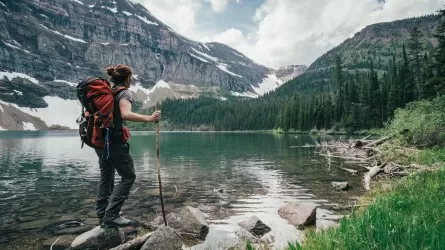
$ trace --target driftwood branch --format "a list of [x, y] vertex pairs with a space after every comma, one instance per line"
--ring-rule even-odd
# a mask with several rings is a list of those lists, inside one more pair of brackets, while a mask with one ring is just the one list
[[352, 174], [352, 175], [356, 175], [358, 172], [359, 171], [351, 169], [340, 167], [339, 168], [344, 170]]
[[127, 250], [136, 249], [140, 249], [146, 241], [150, 238], [153, 233], [153, 231], [142, 236], [129, 241], [123, 244], [118, 246], [111, 249], [109, 250]]
[[371, 168], [368, 173], [365, 174], [364, 179], [365, 184], [365, 189], [369, 191], [370, 189], [370, 184], [371, 178], [375, 176], [375, 175], [381, 171], [382, 171], [382, 168], [387, 164], [386, 162], [381, 165], [377, 165]]
[[365, 144], [365, 146], [369, 147], [378, 146], [380, 145], [391, 138], [390, 136], [387, 136], [382, 138], [369, 143], [370, 144]]

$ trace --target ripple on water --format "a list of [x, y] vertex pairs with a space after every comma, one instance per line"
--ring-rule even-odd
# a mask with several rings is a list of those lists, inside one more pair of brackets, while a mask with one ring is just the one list
[[[196, 133], [163, 133], [161, 141], [161, 170], [166, 206], [176, 207], [184, 203], [196, 206], [207, 206], [205, 213], [209, 216], [210, 228], [206, 241], [193, 247], [192, 249], [205, 249], [233, 238], [240, 222], [255, 214], [271, 228], [277, 247], [286, 245], [288, 240], [297, 240], [301, 235], [299, 231], [278, 215], [278, 208], [287, 202], [303, 201], [307, 202], [326, 203], [326, 198], [336, 194], [329, 193], [321, 197], [319, 190], [330, 186], [331, 179], [341, 177], [343, 173], [333, 169], [331, 173], [323, 166], [322, 159], [313, 162], [313, 155], [306, 149], [289, 149], [290, 144], [298, 144], [295, 139], [264, 134]], [[21, 135], [0, 139], [0, 218], [3, 235], [25, 235], [25, 232], [11, 232], [14, 227], [33, 231], [43, 223], [53, 223], [65, 215], [87, 218], [94, 216], [94, 198], [100, 174], [96, 155], [91, 148], [79, 149], [78, 138], [74, 133], [70, 135], [40, 136], [25, 138]], [[159, 204], [154, 134], [143, 133], [132, 137], [132, 151], [137, 177], [135, 185], [123, 211], [127, 216], [150, 220], [159, 209]], [[310, 136], [303, 140], [299, 137], [298, 143], [312, 143]], [[116, 175], [116, 184], [121, 178]]]

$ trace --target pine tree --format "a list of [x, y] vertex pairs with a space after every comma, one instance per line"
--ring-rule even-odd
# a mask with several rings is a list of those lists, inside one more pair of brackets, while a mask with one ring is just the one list
[[443, 10], [439, 10], [439, 14], [440, 22], [438, 29], [437, 27], [437, 32], [434, 36], [438, 39], [438, 45], [435, 54], [436, 66], [435, 66], [437, 73], [436, 77], [430, 80], [427, 87], [431, 89], [431, 91], [437, 93], [435, 94], [440, 94], [445, 93], [445, 9], [441, 9]]
[[421, 34], [420, 30], [416, 27], [415, 26], [411, 32], [409, 41], [408, 46], [409, 52], [410, 62], [412, 66], [414, 75], [413, 77], [415, 90], [414, 91], [414, 95], [415, 99], [418, 99], [420, 95], [419, 93], [420, 87], [422, 80], [421, 75], [422, 77], [421, 66], [421, 55], [422, 45], [420, 40], [422, 35]]
[[343, 76], [341, 64], [341, 60], [340, 56], [336, 56], [336, 62], [335, 77], [337, 85], [337, 100], [336, 105], [337, 109], [336, 110], [335, 117], [336, 121], [340, 121], [343, 115], [344, 105], [345, 89]]
[[403, 92], [402, 105], [404, 105], [414, 100], [415, 100], [415, 87], [414, 82], [411, 71], [409, 65], [408, 57], [406, 51], [404, 43], [403, 46], [403, 62], [400, 74], [401, 79], [403, 88]]
[[370, 94], [368, 106], [370, 107], [370, 116], [371, 126], [374, 127], [380, 127], [382, 122], [381, 121], [381, 104], [382, 106], [381, 97], [381, 93], [378, 79], [377, 74], [374, 70], [373, 63], [372, 59], [371, 62], [371, 66], [369, 92]]

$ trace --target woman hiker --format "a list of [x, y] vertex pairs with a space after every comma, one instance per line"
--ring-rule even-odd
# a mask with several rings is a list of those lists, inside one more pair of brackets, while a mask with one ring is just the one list
[[[109, 150], [109, 157], [105, 160], [103, 157], [104, 149], [95, 149], [98, 156], [101, 175], [97, 191], [96, 202], [96, 210], [100, 223], [102, 227], [115, 226], [125, 226], [130, 224], [131, 220], [121, 217], [120, 214], [121, 208], [124, 202], [128, 197], [135, 180], [136, 176], [132, 157], [129, 151], [130, 145], [122, 141], [123, 136], [121, 132], [116, 134], [112, 139], [112, 143]], [[150, 116], [135, 113], [131, 111], [132, 97], [132, 92], [128, 89], [124, 89], [117, 94], [114, 99], [116, 109], [113, 111], [115, 131], [120, 131], [121, 127], [125, 125], [125, 121], [144, 122], [155, 122], [161, 119], [161, 111], [156, 111]], [[123, 86], [129, 88], [132, 82], [132, 69], [126, 65], [111, 66], [107, 68], [107, 74], [111, 77], [110, 81], [113, 85], [113, 89]], [[121, 177], [121, 182], [114, 188], [115, 170]]]

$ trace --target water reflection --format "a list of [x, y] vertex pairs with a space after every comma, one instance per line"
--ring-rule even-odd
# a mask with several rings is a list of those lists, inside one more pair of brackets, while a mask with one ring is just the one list
[[[212, 225], [207, 241], [193, 248], [205, 249], [208, 244], [232, 236], [238, 222], [254, 214], [270, 226], [277, 245], [284, 244], [290, 239], [294, 240], [299, 237], [298, 231], [278, 216], [277, 209], [286, 202], [304, 200], [320, 203], [338, 202], [349, 199], [345, 194], [332, 192], [330, 188], [330, 181], [340, 180], [361, 181], [352, 179], [338, 168], [327, 169], [322, 159], [315, 157], [311, 148], [289, 148], [294, 145], [313, 144], [317, 137], [279, 135], [250, 133], [161, 133], [161, 170], [167, 210], [172, 209], [185, 203], [197, 206], [217, 207], [206, 212]], [[0, 237], [23, 236], [28, 231], [41, 231], [45, 225], [61, 220], [68, 215], [72, 218], [85, 219], [94, 214], [94, 199], [97, 183], [100, 175], [96, 155], [92, 149], [86, 146], [80, 150], [80, 142], [76, 132], [30, 132], [26, 133], [0, 132]], [[133, 132], [130, 149], [134, 159], [137, 179], [129, 199], [123, 207], [124, 213], [128, 216], [143, 220], [151, 219], [159, 209], [156, 163], [155, 133], [151, 132]], [[34, 221], [40, 221], [38, 225], [31, 224]]]

